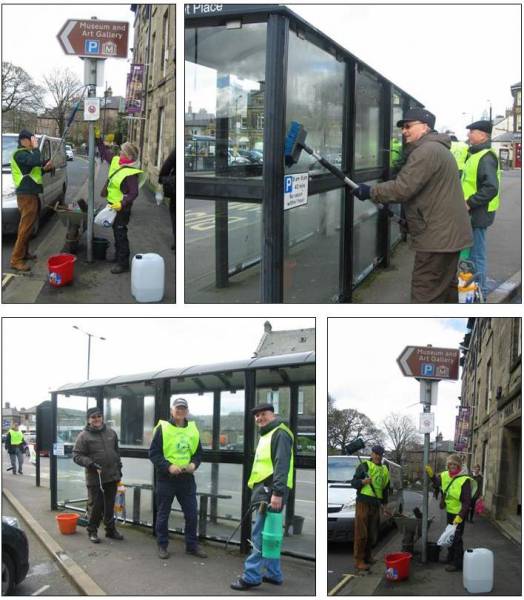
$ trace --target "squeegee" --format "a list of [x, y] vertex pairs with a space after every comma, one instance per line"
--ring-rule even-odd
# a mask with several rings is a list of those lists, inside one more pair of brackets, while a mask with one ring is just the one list
[[[290, 125], [285, 142], [285, 164], [289, 167], [298, 162], [302, 150], [312, 156], [324, 167], [348, 186], [352, 190], [356, 190], [359, 186], [342, 172], [339, 168], [334, 165], [317, 153], [309, 146], [305, 142], [307, 132], [302, 125], [293, 120]], [[391, 219], [401, 225], [405, 225], [406, 221], [397, 215], [387, 207], [381, 203], [374, 201], [378, 208], [385, 211]]]

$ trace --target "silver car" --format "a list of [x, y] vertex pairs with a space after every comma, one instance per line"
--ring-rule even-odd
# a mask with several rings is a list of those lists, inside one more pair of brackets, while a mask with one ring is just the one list
[[[369, 460], [369, 457], [347, 456], [328, 456], [328, 541], [341, 541], [345, 542], [353, 540], [354, 534], [354, 524], [357, 490], [350, 485], [360, 461]], [[390, 475], [390, 489], [386, 508], [392, 514], [402, 513], [403, 507], [403, 500], [402, 469], [399, 465], [385, 458], [384, 463], [388, 466]], [[387, 525], [388, 521], [383, 515], [381, 510], [381, 528]]]
[[[39, 196], [39, 211], [40, 219], [56, 202], [64, 203], [67, 189], [67, 165], [64, 145], [60, 139], [45, 135], [41, 136], [37, 135], [43, 162], [53, 158], [54, 169], [43, 173], [43, 191]], [[15, 188], [12, 178], [10, 162], [12, 154], [18, 146], [18, 134], [10, 133], [2, 133], [2, 233], [16, 233], [20, 217], [16, 199]], [[33, 229], [33, 235], [38, 231], [39, 220], [37, 220]]]

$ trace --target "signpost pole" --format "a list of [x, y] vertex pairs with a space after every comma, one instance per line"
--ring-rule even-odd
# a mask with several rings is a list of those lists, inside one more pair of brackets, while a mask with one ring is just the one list
[[[422, 534], [422, 562], [424, 565], [427, 561], [428, 522], [428, 516], [429, 508], [428, 504], [429, 482], [429, 478], [424, 469], [423, 487]], [[420, 386], [422, 387], [421, 394], [425, 398], [423, 412], [427, 413], [431, 412], [432, 381], [428, 380], [420, 380]], [[425, 432], [424, 437], [424, 448], [423, 455], [424, 467], [429, 464], [429, 454], [430, 434]]]
[[[93, 262], [93, 234], [95, 186], [95, 125], [94, 121], [89, 121], [88, 132], [88, 201], [87, 224], [87, 263]], [[88, 93], [89, 98], [96, 97], [96, 85], [97, 59], [86, 59], [88, 62], [88, 69], [89, 77], [85, 84], [89, 86]]]

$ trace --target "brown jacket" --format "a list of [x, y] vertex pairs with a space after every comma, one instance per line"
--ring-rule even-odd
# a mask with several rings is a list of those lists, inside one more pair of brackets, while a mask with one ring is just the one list
[[456, 162], [450, 151], [451, 142], [447, 135], [432, 132], [425, 135], [420, 139], [406, 146], [407, 160], [395, 180], [377, 184], [372, 188], [371, 198], [382, 203], [393, 202], [403, 202], [413, 250], [425, 252], [456, 252], [473, 245], [473, 241], [471, 225], [461, 186]]
[[120, 480], [122, 465], [119, 453], [118, 440], [116, 432], [104, 424], [102, 429], [96, 429], [87, 425], [83, 431], [79, 434], [73, 449], [73, 459], [75, 463], [85, 468], [86, 486], [99, 486], [99, 479], [94, 463], [99, 464], [102, 468], [101, 477], [102, 483], [106, 483]]

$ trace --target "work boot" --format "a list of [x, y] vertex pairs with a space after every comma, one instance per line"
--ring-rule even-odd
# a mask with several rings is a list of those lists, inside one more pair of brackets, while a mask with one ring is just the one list
[[22, 470], [20, 470], [17, 472], [21, 475], [23, 475], [23, 474]]
[[116, 265], [111, 268], [111, 273], [114, 274], [119, 274], [130, 271], [129, 270], [129, 266], [124, 265], [120, 264], [117, 263]]
[[193, 556], [204, 559], [208, 557], [208, 556], [204, 551], [197, 547], [198, 548], [192, 549], [186, 549], [186, 553]]
[[114, 530], [106, 531], [105, 537], [117, 540], [119, 540], [119, 541], [124, 539], [123, 535], [119, 533], [116, 529], [112, 529]]
[[37, 255], [28, 251], [27, 251], [24, 257], [24, 260], [35, 260], [37, 259]]
[[263, 576], [262, 580], [264, 581], [262, 582], [268, 583], [274, 585], [282, 585], [283, 583], [283, 581], [276, 580], [266, 576]]
[[31, 266], [22, 261], [19, 261], [19, 262], [11, 264], [11, 268], [17, 271], [24, 272], [26, 272], [31, 270]]
[[242, 577], [238, 577], [238, 579], [230, 584], [230, 586], [232, 589], [240, 591], [241, 590], [247, 590], [254, 587], [260, 586], [260, 583], [250, 583], [245, 581]]
[[366, 563], [363, 561], [356, 561], [355, 565], [358, 570], [361, 570], [366, 571], [370, 569], [370, 565]]
[[88, 535], [89, 539], [92, 543], [96, 543], [96, 544], [100, 543], [100, 540], [97, 534], [97, 532], [90, 532]]
[[158, 546], [158, 556], [162, 559], [168, 559], [169, 557], [170, 556], [166, 546]]

